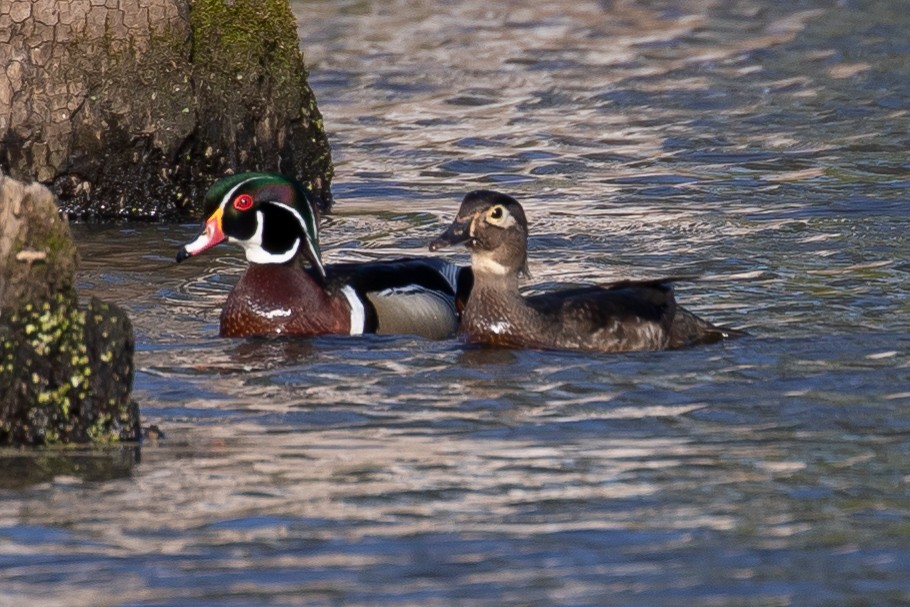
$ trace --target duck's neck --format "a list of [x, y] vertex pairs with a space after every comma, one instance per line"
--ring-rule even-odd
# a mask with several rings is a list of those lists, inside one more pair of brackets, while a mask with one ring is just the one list
[[520, 298], [519, 285], [519, 280], [517, 274], [513, 273], [502, 274], [475, 269], [474, 270], [474, 290], [479, 289], [494, 294], [499, 297], [507, 297]]
[[502, 345], [514, 345], [512, 336], [525, 334], [527, 330], [526, 326], [536, 315], [536, 311], [529, 307], [519, 292], [517, 275], [475, 271], [473, 287], [464, 311], [460, 332], [470, 341]]

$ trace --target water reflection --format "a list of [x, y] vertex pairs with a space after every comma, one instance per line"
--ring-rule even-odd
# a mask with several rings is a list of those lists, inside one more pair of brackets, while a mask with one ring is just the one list
[[128, 446], [107, 449], [77, 450], [72, 449], [60, 451], [55, 449], [20, 451], [9, 449], [0, 450], [0, 489], [23, 490], [39, 485], [54, 482], [60, 484], [90, 482], [100, 482], [129, 477], [135, 464], [140, 461], [140, 446]]
[[167, 439], [143, 445], [141, 463], [107, 480], [56, 472], [34, 484], [0, 488], [0, 603], [180, 605], [185, 604], [608, 605], [721, 604], [782, 605], [907, 603], [906, 462], [910, 393], [906, 115], [910, 101], [905, 54], [906, 10], [888, 3], [650, 2], [499, 3], [367, 2], [347, 1], [294, 3], [317, 97], [335, 150], [337, 212], [326, 221], [322, 241], [328, 262], [419, 254], [452, 216], [464, 191], [481, 186], [505, 189], [525, 203], [531, 224], [529, 291], [569, 284], [674, 274], [698, 277], [677, 285], [681, 302], [714, 321], [747, 328], [753, 337], [692, 350], [617, 356], [480, 349], [403, 337], [225, 340], [217, 338], [219, 306], [244, 267], [240, 251], [226, 246], [178, 267], [172, 257], [199, 225], [75, 226], [83, 260], [80, 287], [129, 308], [138, 336], [136, 394], [147, 422], [162, 425]]

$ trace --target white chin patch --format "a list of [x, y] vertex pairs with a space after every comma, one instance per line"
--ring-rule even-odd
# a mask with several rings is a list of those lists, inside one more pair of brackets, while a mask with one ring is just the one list
[[296, 239], [292, 248], [286, 252], [278, 254], [269, 252], [262, 248], [259, 242], [253, 240], [245, 241], [235, 241], [244, 248], [246, 258], [250, 263], [265, 264], [278, 264], [285, 263], [291, 260], [296, 254], [300, 244], [300, 239]]
[[301, 242], [299, 238], [295, 240], [293, 246], [287, 251], [279, 253], [269, 252], [262, 248], [262, 240], [264, 220], [263, 215], [261, 211], [257, 211], [257, 228], [255, 233], [247, 240], [240, 240], [228, 237], [228, 240], [240, 245], [244, 248], [246, 258], [249, 262], [259, 264], [280, 264], [291, 260], [296, 254]]
[[476, 273], [486, 273], [498, 275], [505, 275], [509, 273], [509, 268], [492, 259], [490, 256], [481, 254], [479, 255], [475, 253], [472, 257], [471, 263], [473, 271]]

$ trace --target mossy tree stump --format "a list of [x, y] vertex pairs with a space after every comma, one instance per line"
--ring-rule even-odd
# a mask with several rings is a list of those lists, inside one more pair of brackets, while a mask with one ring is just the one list
[[23, 181], [37, 180], [49, 186], [70, 216], [113, 217], [167, 217], [192, 208], [214, 179], [231, 171], [260, 170], [280, 172], [300, 179], [327, 208], [331, 204], [330, 183], [332, 172], [330, 150], [313, 94], [308, 85], [293, 14], [285, 0], [139, 0], [135, 2], [99, 2], [95, 0], [5, 0], [0, 3], [0, 169]]
[[76, 252], [65, 218], [60, 216], [50, 190], [38, 184], [25, 185], [0, 174], [0, 444], [35, 445], [61, 443], [104, 443], [139, 439], [139, 407], [131, 400], [134, 343], [131, 324], [122, 309], [93, 299], [85, 310], [79, 307], [75, 286]]

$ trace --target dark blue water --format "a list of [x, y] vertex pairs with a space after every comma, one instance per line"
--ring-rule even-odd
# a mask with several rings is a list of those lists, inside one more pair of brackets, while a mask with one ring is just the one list
[[128, 308], [138, 339], [136, 394], [146, 423], [159, 425], [166, 437], [130, 451], [88, 452], [64, 468], [46, 454], [6, 453], [0, 495], [0, 605], [666, 605], [833, 606], [910, 604], [910, 323], [909, 164], [910, 17], [901, 4], [868, 2], [614, 3], [351, 2], [295, 2], [304, 50], [336, 158], [336, 211], [322, 230], [327, 260], [359, 260], [418, 253], [446, 226], [466, 190], [500, 188], [524, 202], [532, 224], [530, 292], [570, 283], [680, 274], [702, 277], [677, 287], [680, 301], [711, 320], [746, 328], [751, 338], [679, 352], [607, 355], [475, 349], [407, 337], [226, 340], [216, 338], [219, 306], [244, 266], [240, 251], [222, 247], [178, 267], [171, 262], [178, 246], [196, 235], [197, 225], [74, 226], [83, 258], [80, 286]]

